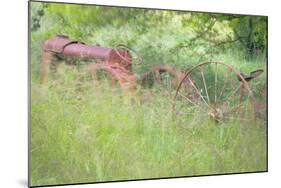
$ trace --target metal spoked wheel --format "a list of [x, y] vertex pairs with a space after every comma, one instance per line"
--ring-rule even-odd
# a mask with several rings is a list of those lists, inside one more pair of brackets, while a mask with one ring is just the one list
[[204, 62], [190, 69], [178, 85], [174, 98], [173, 105], [173, 110], [177, 115], [185, 117], [196, 117], [201, 120], [207, 119], [211, 119], [217, 122], [236, 121], [248, 122], [255, 119], [254, 104], [254, 99], [253, 94], [248, 84], [242, 74], [231, 66], [221, 62]]
[[153, 85], [157, 87], [155, 88], [160, 88], [162, 94], [167, 95], [172, 98], [178, 85], [184, 76], [185, 75], [183, 71], [173, 66], [169, 65], [159, 65], [152, 67], [149, 71], [142, 75], [140, 80], [141, 80], [143, 85], [147, 84], [148, 85]]
[[[134, 64], [138, 65], [142, 63], [143, 61], [143, 60], [140, 54], [133, 49], [129, 47], [126, 45], [122, 44], [118, 44], [114, 49], [115, 53], [122, 59], [127, 63], [130, 63], [129, 59], [131, 59], [134, 63]], [[120, 54], [119, 51], [119, 50], [129, 52], [131, 52], [130, 57], [128, 57], [128, 53], [125, 53], [125, 55]]]

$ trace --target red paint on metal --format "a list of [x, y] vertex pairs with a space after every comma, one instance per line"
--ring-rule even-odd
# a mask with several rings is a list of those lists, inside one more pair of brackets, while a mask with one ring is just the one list
[[[128, 85], [135, 88], [136, 82], [136, 78], [132, 71], [132, 57], [128, 50], [116, 48], [111, 48], [103, 47], [99, 45], [87, 45], [83, 43], [69, 39], [67, 36], [57, 36], [46, 41], [43, 46], [43, 54], [43, 59], [41, 67], [41, 81], [46, 80], [47, 75], [48, 71], [47, 71], [49, 64], [53, 63], [50, 54], [54, 55], [60, 55], [79, 58], [84, 59], [92, 59], [96, 60], [97, 64], [102, 64], [98, 66], [91, 64], [89, 66], [89, 70], [93, 76], [98, 69], [102, 69], [108, 72], [108, 74], [112, 76], [112, 79], [119, 80], [122, 89], [124, 85]], [[45, 54], [49, 54], [50, 55], [44, 55]]]
[[61, 36], [59, 35], [55, 37], [45, 41], [43, 45], [43, 50], [46, 51], [57, 53], [61, 53], [63, 52], [65, 47], [68, 45], [77, 43], [79, 42], [71, 40], [66, 36]]

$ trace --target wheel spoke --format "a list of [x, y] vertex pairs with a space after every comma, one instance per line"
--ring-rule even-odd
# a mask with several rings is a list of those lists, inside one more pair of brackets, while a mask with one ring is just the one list
[[210, 103], [209, 95], [208, 92], [205, 79], [204, 73], [202, 67], [200, 67], [200, 71], [204, 86], [205, 90], [205, 92], [207, 96], [208, 103]]
[[187, 100], [187, 101], [195, 106], [201, 107], [199, 105], [193, 102], [187, 97], [179, 91], [178, 94]]
[[224, 73], [223, 79], [224, 78], [225, 78], [223, 84], [223, 86], [219, 95], [218, 99], [220, 99], [223, 94], [223, 92], [227, 84], [227, 81], [229, 77], [229, 74]]
[[[250, 120], [254, 103], [252, 92], [247, 83], [243, 78], [240, 82], [236, 77], [241, 77], [240, 73], [231, 66], [227, 64], [218, 62], [204, 62], [192, 68], [186, 73], [185, 78], [187, 80], [182, 80], [176, 91], [175, 100], [177, 96], [190, 105], [189, 108], [184, 108], [184, 103], [177, 103], [182, 110], [182, 113], [188, 115], [195, 115], [195, 118], [199, 118], [203, 115], [207, 117], [211, 118], [217, 122], [222, 122], [234, 120], [241, 121]], [[182, 84], [188, 81], [190, 84], [186, 86]], [[187, 87], [187, 95], [185, 92], [185, 87]], [[209, 68], [212, 74], [208, 74]], [[190, 91], [192, 92], [188, 92], [189, 87]], [[208, 105], [208, 108], [204, 107]]]
[[188, 77], [187, 77], [191, 84], [191, 85], [196, 91], [199, 95], [200, 97], [207, 106], [211, 108], [204, 98], [201, 94], [197, 87], [195, 85], [193, 81]]
[[235, 90], [232, 90], [234, 91], [230, 93], [225, 99], [226, 101], [231, 97], [241, 88], [241, 84], [239, 84], [238, 87], [235, 88]]

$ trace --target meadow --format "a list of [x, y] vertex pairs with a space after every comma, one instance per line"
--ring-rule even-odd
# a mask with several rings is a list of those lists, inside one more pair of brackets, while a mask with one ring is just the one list
[[184, 176], [246, 172], [264, 171], [267, 167], [266, 125], [263, 121], [246, 125], [235, 121], [219, 124], [210, 119], [202, 120], [195, 117], [173, 118], [171, 100], [156, 88], [148, 91], [143, 102], [130, 103], [123, 97], [122, 92], [119, 88], [114, 88], [106, 81], [102, 82], [97, 86], [93, 84], [91, 80], [85, 81], [81, 84], [77, 79], [80, 73], [76, 69], [63, 67], [63, 75], [43, 86], [33, 81], [31, 87], [31, 151], [32, 185], [57, 184], [137, 179]]
[[[258, 103], [266, 104], [266, 53], [260, 53], [251, 58], [238, 43], [215, 52], [209, 43], [197, 43], [190, 47], [190, 51], [181, 50], [173, 51], [181, 45], [183, 40], [188, 40], [187, 33], [194, 37], [197, 28], [191, 32], [190, 27], [181, 24], [180, 15], [170, 22], [161, 23], [161, 27], [151, 27], [149, 31], [141, 32], [144, 28], [149, 27], [150, 22], [145, 22], [139, 17], [138, 22], [149, 24], [139, 28], [129, 21], [122, 27], [117, 27], [123, 19], [95, 30], [95, 34], [86, 36], [88, 29], [84, 29], [85, 34], [75, 27], [75, 22], [83, 24], [80, 17], [72, 16], [72, 26], [60, 30], [60, 23], [55, 23], [51, 30], [47, 29], [55, 13], [65, 9], [58, 5], [50, 6], [42, 19], [40, 28], [31, 32], [31, 86], [30, 90], [31, 100], [30, 149], [29, 153], [30, 161], [31, 185], [44, 185], [110, 181], [155, 178], [250, 172], [267, 171], [267, 126], [266, 117], [258, 118], [255, 122], [241, 123], [238, 119], [221, 123], [216, 122], [209, 118], [202, 119], [199, 115], [189, 116], [174, 116], [172, 109], [172, 99], [166, 95], [162, 88], [155, 86], [151, 88], [144, 88], [139, 85], [137, 93], [133, 100], [126, 98], [119, 86], [111, 86], [110, 81], [105, 78], [94, 84], [84, 69], [86, 63], [82, 61], [79, 67], [60, 65], [57, 71], [51, 74], [48, 83], [40, 84], [39, 79], [39, 67], [41, 60], [41, 46], [43, 41], [59, 32], [67, 32], [72, 37], [76, 37], [90, 43], [99, 43], [105, 46], [126, 42], [132, 46], [144, 57], [144, 64], [133, 66], [134, 72], [139, 75], [156, 64], [170, 64], [187, 70], [203, 60], [218, 60], [234, 66], [237, 70], [248, 73], [257, 69], [264, 69], [264, 73], [250, 84]], [[85, 10], [81, 7], [80, 13], [92, 15], [100, 9], [91, 12], [91, 7]], [[225, 28], [225, 33], [230, 33], [230, 26], [226, 27], [223, 21], [216, 27]], [[33, 10], [35, 14], [40, 6], [34, 3]], [[203, 19], [202, 14], [198, 17], [194, 16], [198, 22]], [[67, 10], [63, 21], [67, 23]], [[71, 13], [71, 5], [67, 8]], [[119, 13], [122, 17], [127, 15]], [[189, 109], [188, 104], [184, 108]], [[212, 51], [207, 52], [210, 47]], [[151, 23], [156, 21], [152, 19]]]

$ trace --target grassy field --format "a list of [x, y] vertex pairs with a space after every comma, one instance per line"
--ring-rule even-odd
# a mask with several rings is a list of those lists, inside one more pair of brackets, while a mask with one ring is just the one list
[[[223, 62], [246, 74], [257, 69], [263, 69], [264, 73], [249, 83], [257, 103], [262, 106], [266, 106], [267, 90], [266, 82], [267, 32], [267, 17], [234, 15], [142, 9], [104, 7], [68, 4], [46, 3], [32, 2], [30, 9], [30, 54], [31, 94], [30, 171], [31, 185], [44, 185], [78, 183], [168, 177], [263, 171], [267, 171], [267, 132], [266, 109], [260, 112], [256, 121], [241, 121], [241, 116], [237, 116], [228, 121], [217, 122], [210, 118], [209, 110], [200, 106], [196, 109], [182, 98], [176, 98], [176, 114], [172, 110], [172, 98], [175, 93], [175, 88], [171, 89], [173, 93], [168, 97], [167, 91], [156, 85], [151, 88], [138, 86], [137, 94], [130, 98], [126, 97], [118, 87], [111, 85], [105, 78], [98, 84], [94, 84], [84, 69], [87, 62], [81, 62], [79, 66], [60, 66], [56, 73], [52, 73], [47, 84], [39, 84], [39, 72], [42, 59], [42, 46], [45, 41], [59, 34], [67, 35], [72, 40], [94, 45], [98, 44], [105, 47], [113, 48], [120, 44], [124, 44], [135, 50], [143, 58], [143, 63], [137, 66], [133, 61], [133, 72], [140, 76], [156, 65], [171, 65], [183, 70], [188, 70], [202, 61], [216, 61]], [[207, 87], [203, 87], [200, 72], [195, 73], [191, 79], [196, 83], [205, 99], [209, 99], [208, 94], [200, 89], [211, 90], [210, 95], [217, 95], [217, 85], [222, 88], [227, 77], [232, 77], [223, 94], [217, 106], [212, 106], [212, 113], [215, 108], [235, 107], [240, 98], [239, 92], [228, 98], [234, 88], [241, 86], [236, 74], [231, 75], [222, 68], [218, 72], [218, 82], [214, 82], [217, 74], [209, 67], [205, 72]], [[250, 108], [245, 114], [241, 111], [245, 117], [252, 112]], [[177, 112], [186, 113], [193, 112], [193, 115], [182, 115]], [[209, 97], [215, 102], [217, 97]], [[246, 95], [243, 100], [248, 102]]]
[[[263, 171], [267, 170], [267, 149], [266, 124], [261, 120], [255, 123], [245, 124], [235, 121], [224, 123], [217, 123], [208, 119], [201, 120], [196, 117], [180, 118], [174, 117], [171, 111], [172, 107], [171, 99], [164, 95], [156, 88], [141, 91], [143, 95], [131, 102], [124, 98], [120, 89], [110, 86], [106, 81], [94, 86], [90, 80], [80, 75], [84, 73], [72, 67], [64, 67], [45, 85], [39, 85], [35, 67], [32, 71], [31, 96], [31, 144], [30, 148], [31, 166], [31, 185], [57, 184], [119, 180], [167, 177], [246, 172]], [[248, 71], [258, 68], [263, 68], [264, 64], [245, 61], [235, 65], [238, 69]], [[264, 74], [251, 86], [258, 92], [264, 87], [266, 75]], [[235, 61], [227, 54], [224, 58], [230, 63]]]

